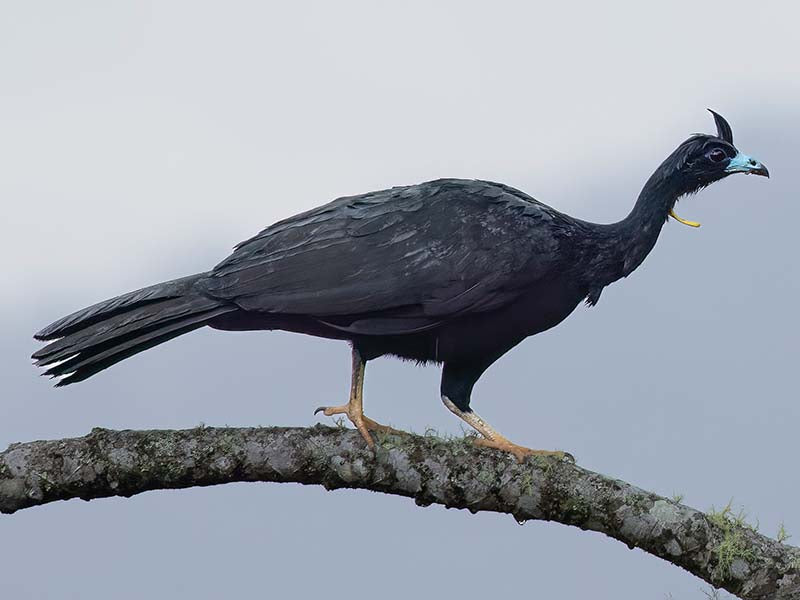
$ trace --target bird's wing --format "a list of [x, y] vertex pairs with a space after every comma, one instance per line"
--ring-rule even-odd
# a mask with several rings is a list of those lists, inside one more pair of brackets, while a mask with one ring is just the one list
[[512, 188], [487, 182], [463, 180], [442, 180], [339, 199], [321, 207], [277, 223], [238, 245], [233, 254], [214, 268], [204, 285], [211, 296], [231, 301], [248, 311], [312, 316], [345, 330], [384, 334], [418, 332], [455, 316], [495, 309], [518, 297], [519, 291], [547, 274], [555, 262], [557, 238], [552, 229], [558, 213]]

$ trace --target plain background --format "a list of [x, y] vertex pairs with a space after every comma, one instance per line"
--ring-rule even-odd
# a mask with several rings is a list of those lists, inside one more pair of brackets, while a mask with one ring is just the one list
[[[679, 215], [705, 223], [698, 231], [670, 221], [643, 268], [605, 291], [596, 309], [579, 308], [564, 324], [521, 344], [486, 373], [477, 386], [472, 404], [489, 422], [522, 445], [570, 450], [582, 465], [705, 509], [734, 500], [766, 534], [775, 535], [781, 522], [800, 537], [796, 379], [800, 274], [797, 260], [799, 112], [797, 13], [788, 3], [594, 3], [112, 2], [0, 2], [0, 202], [2, 206], [0, 325], [0, 443], [86, 434], [91, 427], [174, 428], [208, 425], [309, 425], [316, 405], [342, 403], [348, 390], [349, 356], [345, 344], [288, 334], [199, 331], [137, 356], [80, 385], [57, 391], [30, 366], [34, 331], [64, 314], [117, 293], [212, 267], [237, 242], [276, 220], [343, 195], [446, 176], [501, 180], [578, 217], [609, 223], [626, 215], [646, 178], [674, 147], [694, 131], [714, 132], [708, 106], [729, 118], [739, 148], [765, 162], [773, 179], [734, 176], [679, 204]], [[507, 516], [417, 507], [408, 499], [288, 485], [241, 484], [96, 501], [58, 503], [0, 518], [0, 598], [33, 599], [280, 597], [485, 597], [498, 594], [547, 598], [702, 599], [705, 584], [672, 565], [594, 533], [543, 522], [520, 526]], [[383, 359], [369, 364], [366, 393], [368, 415], [401, 428], [459, 433], [461, 425], [438, 402], [438, 370]]]

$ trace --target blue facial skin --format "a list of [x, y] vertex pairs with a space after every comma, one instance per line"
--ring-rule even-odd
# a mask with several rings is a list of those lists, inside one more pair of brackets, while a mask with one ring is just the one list
[[759, 161], [751, 157], [740, 152], [731, 160], [725, 170], [726, 173], [743, 173], [760, 175], [769, 177], [768, 169]]

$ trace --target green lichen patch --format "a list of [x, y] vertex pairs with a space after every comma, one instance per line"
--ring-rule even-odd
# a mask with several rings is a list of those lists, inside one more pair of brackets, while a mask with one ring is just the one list
[[530, 471], [526, 471], [519, 477], [520, 489], [522, 495], [528, 496], [534, 494], [534, 479], [532, 474]]
[[634, 514], [638, 516], [648, 512], [653, 507], [653, 501], [647, 494], [632, 493], [626, 496], [625, 501], [628, 506], [630, 506]]
[[723, 509], [718, 511], [713, 506], [707, 514], [708, 519], [722, 531], [722, 539], [715, 549], [717, 557], [717, 563], [713, 574], [723, 580], [731, 577], [731, 569], [735, 561], [741, 560], [748, 564], [756, 558], [754, 550], [748, 547], [744, 534], [746, 530], [756, 531], [757, 527], [746, 521], [747, 514], [741, 508], [738, 512], [734, 512], [731, 500]]
[[576, 525], [580, 526], [591, 518], [592, 514], [591, 506], [586, 502], [578, 498], [566, 498], [560, 502], [559, 509], [564, 523]]
[[776, 538], [778, 542], [783, 543], [792, 537], [786, 530], [783, 522], [780, 522], [779, 529]]

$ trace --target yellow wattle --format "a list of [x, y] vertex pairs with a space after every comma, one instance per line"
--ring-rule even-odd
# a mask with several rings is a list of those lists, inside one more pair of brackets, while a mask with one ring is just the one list
[[702, 225], [698, 222], [686, 220], [678, 216], [673, 209], [670, 211], [669, 215], [676, 220], [681, 223], [694, 228], [698, 228]]

